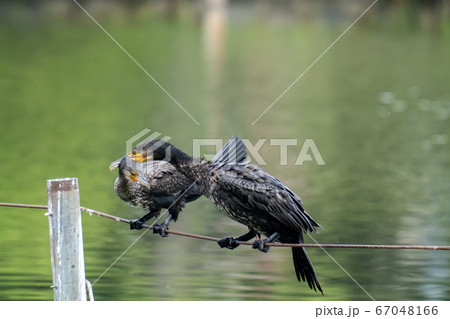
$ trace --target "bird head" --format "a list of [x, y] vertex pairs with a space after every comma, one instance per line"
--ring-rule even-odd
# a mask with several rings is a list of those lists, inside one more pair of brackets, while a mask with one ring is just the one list
[[150, 189], [150, 183], [144, 177], [144, 176], [136, 166], [137, 163], [127, 156], [125, 156], [115, 161], [110, 164], [109, 169], [112, 170], [118, 167], [119, 169], [119, 175], [122, 175], [126, 179], [130, 181], [136, 182]]
[[136, 162], [144, 162], [152, 160], [163, 160], [170, 161], [171, 155], [170, 157], [170, 152], [172, 145], [162, 140], [156, 139], [137, 146], [129, 152], [128, 157], [132, 158]]

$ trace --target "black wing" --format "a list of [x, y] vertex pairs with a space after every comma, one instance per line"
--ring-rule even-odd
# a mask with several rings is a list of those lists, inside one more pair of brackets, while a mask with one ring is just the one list
[[277, 179], [262, 170], [257, 166], [248, 164], [216, 164], [221, 167], [217, 171], [215, 178], [217, 183], [221, 185], [223, 190], [229, 192], [232, 197], [237, 201], [241, 207], [248, 210], [270, 215], [287, 227], [298, 232], [315, 231], [315, 227], [321, 226], [310, 217], [303, 208], [302, 203], [298, 195], [285, 186]]

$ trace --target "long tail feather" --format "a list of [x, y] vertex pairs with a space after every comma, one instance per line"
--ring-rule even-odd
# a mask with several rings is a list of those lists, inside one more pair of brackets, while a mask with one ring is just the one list
[[218, 163], [234, 163], [243, 162], [247, 155], [246, 149], [245, 145], [241, 139], [241, 138], [236, 135], [229, 139], [229, 140], [223, 147], [216, 155], [213, 160], [213, 162]]
[[323, 294], [321, 286], [315, 272], [312, 264], [307, 254], [305, 249], [302, 247], [293, 247], [292, 250], [293, 259], [294, 263], [295, 271], [298, 281], [306, 281], [311, 289], [318, 290]]

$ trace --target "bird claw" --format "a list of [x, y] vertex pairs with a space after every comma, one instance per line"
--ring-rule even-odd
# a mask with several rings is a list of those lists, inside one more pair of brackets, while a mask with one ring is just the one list
[[168, 233], [165, 231], [168, 229], [167, 225], [165, 225], [161, 224], [161, 225], [156, 224], [154, 225], [153, 226], [153, 232], [154, 234], [158, 233], [159, 234], [163, 237], [168, 237]]
[[143, 228], [144, 222], [139, 219], [133, 219], [135, 220], [130, 220], [130, 229], [132, 230], [137, 229], [135, 230], [139, 230]]
[[262, 252], [267, 253], [269, 251], [270, 247], [265, 245], [267, 241], [265, 240], [259, 240], [259, 239], [254, 241], [252, 247], [253, 249], [257, 249], [261, 251]]
[[218, 245], [222, 248], [234, 249], [240, 245], [238, 244], [237, 243], [237, 239], [233, 237], [225, 237], [221, 239], [220, 239], [217, 241]]

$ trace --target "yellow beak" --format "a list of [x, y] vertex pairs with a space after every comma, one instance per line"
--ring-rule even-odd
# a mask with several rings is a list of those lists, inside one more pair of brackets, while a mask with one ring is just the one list
[[138, 153], [132, 154], [131, 152], [127, 155], [130, 157], [136, 162], [145, 162], [147, 159], [142, 154]]

